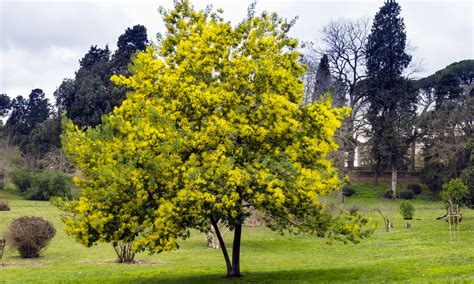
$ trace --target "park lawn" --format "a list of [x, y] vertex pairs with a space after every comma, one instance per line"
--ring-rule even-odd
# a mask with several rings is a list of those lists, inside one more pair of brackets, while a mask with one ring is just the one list
[[[0, 283], [74, 282], [87, 283], [150, 283], [154, 282], [185, 283], [260, 283], [291, 282], [310, 283], [339, 282], [395, 282], [399, 281], [458, 282], [474, 283], [474, 211], [463, 207], [463, 220], [461, 224], [461, 242], [450, 243], [447, 223], [434, 218], [445, 213], [441, 202], [422, 198], [413, 201], [416, 210], [411, 229], [405, 229], [403, 220], [398, 212], [399, 201], [387, 201], [379, 198], [386, 187], [373, 188], [367, 185], [356, 185], [357, 194], [346, 199], [346, 207], [357, 206], [362, 213], [378, 224], [375, 234], [369, 239], [357, 245], [336, 243], [329, 245], [324, 240], [308, 235], [289, 235], [281, 236], [265, 228], [244, 227], [241, 264], [244, 277], [236, 280], [224, 279], [225, 266], [221, 251], [205, 248], [205, 235], [193, 231], [190, 239], [182, 242], [179, 250], [156, 255], [140, 254], [136, 257], [138, 264], [114, 264], [115, 256], [111, 245], [103, 244], [88, 248], [83, 247], [64, 234], [59, 211], [49, 203], [22, 200], [9, 192], [0, 191], [0, 198], [9, 199], [11, 211], [0, 213], [0, 232], [4, 231], [14, 218], [25, 215], [40, 216], [53, 222], [57, 230], [57, 234], [41, 258], [21, 260], [16, 252], [7, 249], [3, 258], [4, 267], [0, 266]], [[381, 217], [372, 209], [381, 207], [393, 220], [395, 227], [391, 232], [385, 232]], [[229, 232], [226, 236], [228, 243], [232, 236]]]

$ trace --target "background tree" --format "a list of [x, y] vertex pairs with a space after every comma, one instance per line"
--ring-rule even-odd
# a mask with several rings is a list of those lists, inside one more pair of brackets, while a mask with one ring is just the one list
[[6, 116], [8, 112], [10, 109], [10, 105], [11, 101], [8, 95], [4, 94], [0, 94], [0, 118]]
[[[69, 123], [63, 147], [85, 176], [75, 181], [82, 189], [82, 198], [63, 206], [70, 214], [65, 217], [66, 231], [87, 246], [100, 241], [132, 245], [133, 251], [149, 250], [153, 252], [175, 249], [177, 240], [188, 235], [191, 228], [207, 231], [209, 221], [215, 230], [224, 256], [229, 277], [240, 277], [240, 254], [242, 226], [248, 216], [255, 210], [261, 211], [271, 228], [280, 231], [317, 231], [318, 235], [355, 235], [350, 241], [356, 241], [371, 232], [364, 229], [365, 220], [358, 218], [350, 219], [358, 224], [353, 226], [330, 226], [331, 217], [326, 214], [318, 197], [328, 193], [339, 186], [337, 173], [326, 156], [337, 147], [332, 138], [346, 110], [332, 109], [330, 101], [302, 106], [303, 85], [299, 79], [305, 69], [298, 63], [297, 41], [288, 37], [287, 33], [292, 24], [273, 14], [254, 15], [253, 5], [246, 19], [234, 28], [217, 13], [195, 11], [188, 1], [176, 1], [173, 11], [161, 10], [167, 31], [156, 52], [150, 47], [146, 53], [138, 53], [131, 69], [131, 77], [114, 77], [114, 81], [133, 90], [124, 102], [109, 115], [104, 117], [104, 124], [84, 131]], [[225, 220], [234, 233], [231, 259], [217, 225], [218, 220]]]
[[332, 81], [331, 74], [329, 68], [328, 57], [325, 53], [321, 58], [318, 68], [316, 73], [315, 80], [314, 90], [312, 96], [312, 101], [315, 102], [319, 101], [324, 98], [324, 96], [329, 92], [332, 87]]
[[364, 126], [364, 115], [365, 101], [363, 95], [362, 81], [366, 78], [366, 50], [367, 40], [370, 30], [370, 19], [366, 18], [360, 18], [358, 19], [339, 19], [331, 22], [323, 28], [321, 41], [323, 46], [315, 52], [322, 54], [327, 54], [330, 70], [337, 83], [338, 89], [334, 96], [339, 96], [339, 100], [352, 109], [350, 116], [345, 119], [340, 130], [339, 129], [342, 144], [340, 144], [343, 151], [347, 153], [347, 157], [344, 162], [350, 171], [353, 169], [358, 138], [363, 132]]
[[418, 119], [418, 125], [423, 147], [422, 155], [424, 163], [421, 176], [423, 182], [429, 185], [432, 190], [440, 191], [443, 184], [454, 178], [459, 177], [460, 173], [468, 166], [470, 153], [469, 142], [473, 134], [474, 95], [473, 91], [474, 75], [474, 59], [454, 63], [417, 82], [425, 101], [427, 102]]
[[[28, 100], [27, 100], [20, 96], [12, 100], [11, 107], [12, 111], [10, 116], [6, 123], [6, 131], [7, 139], [11, 141], [11, 143], [18, 146], [23, 154], [25, 155], [28, 165], [33, 168], [37, 168], [39, 166], [38, 161], [46, 154], [44, 147], [51, 147], [44, 144], [50, 143], [45, 141], [41, 147], [38, 140], [33, 139], [41, 130], [45, 122], [50, 119], [51, 112], [51, 107], [45, 93], [40, 89], [34, 89], [30, 94]], [[52, 137], [44, 137], [49, 141], [55, 140], [58, 141], [59, 137], [59, 133], [57, 130]], [[46, 135], [53, 135], [53, 133], [49, 133]]]
[[145, 26], [137, 25], [132, 28], [128, 28], [119, 38], [117, 44], [118, 48], [112, 55], [107, 45], [104, 49], [93, 46], [80, 61], [80, 68], [76, 73], [74, 79], [65, 79], [55, 93], [56, 100], [59, 108], [66, 113], [67, 117], [80, 127], [95, 126], [101, 123], [101, 117], [105, 114], [109, 113], [125, 99], [126, 89], [115, 85], [110, 81], [110, 77], [114, 74], [123, 74], [127, 75], [127, 68], [131, 58], [137, 51], [144, 51], [148, 43], [146, 30]]
[[384, 163], [390, 165], [392, 172], [392, 196], [396, 198], [397, 168], [404, 158], [413, 135], [413, 122], [416, 112], [415, 106], [417, 97], [410, 81], [402, 77], [403, 70], [409, 65], [411, 58], [405, 51], [406, 43], [405, 25], [400, 15], [401, 8], [394, 0], [387, 0], [376, 15], [373, 24], [367, 43], [367, 99], [370, 104], [367, 114], [367, 118], [371, 126], [370, 142], [372, 155], [376, 165], [376, 176], [380, 173]]

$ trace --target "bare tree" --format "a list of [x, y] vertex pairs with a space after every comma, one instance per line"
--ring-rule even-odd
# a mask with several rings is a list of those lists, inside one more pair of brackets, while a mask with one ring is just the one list
[[357, 146], [358, 137], [362, 134], [364, 123], [363, 114], [365, 105], [363, 87], [363, 81], [366, 75], [365, 65], [366, 61], [365, 54], [365, 50], [368, 36], [370, 32], [370, 18], [360, 18], [358, 19], [340, 19], [332, 21], [324, 27], [321, 33], [321, 46], [315, 48], [313, 44], [310, 53], [328, 56], [330, 69], [332, 75], [338, 86], [333, 94], [335, 100], [337, 100], [339, 105], [345, 105], [353, 109], [350, 115], [344, 122], [340, 132], [341, 150], [348, 153], [345, 162], [350, 172], [353, 169], [355, 160], [355, 150]]

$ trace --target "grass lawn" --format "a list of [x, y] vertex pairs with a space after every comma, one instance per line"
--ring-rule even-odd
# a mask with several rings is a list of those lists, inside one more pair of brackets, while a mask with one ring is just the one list
[[[245, 277], [235, 280], [224, 279], [225, 265], [221, 251], [206, 248], [204, 234], [193, 233], [190, 239], [182, 242], [180, 250], [156, 255], [139, 254], [136, 258], [139, 264], [117, 264], [113, 262], [115, 257], [112, 245], [102, 244], [89, 248], [83, 247], [64, 234], [59, 211], [47, 202], [25, 201], [4, 190], [0, 192], [0, 198], [9, 199], [11, 211], [0, 213], [0, 232], [4, 231], [14, 218], [25, 215], [40, 216], [53, 222], [58, 233], [40, 259], [20, 259], [16, 251], [5, 251], [0, 270], [0, 283], [74, 282], [87, 283], [143, 283], [162, 282], [179, 283], [183, 282], [200, 283], [254, 283], [297, 282], [301, 283], [350, 282], [369, 282], [374, 283], [400, 281], [453, 282], [474, 283], [474, 211], [463, 208], [463, 220], [461, 224], [461, 242], [449, 243], [448, 225], [444, 220], [436, 221], [435, 217], [444, 214], [442, 203], [421, 197], [413, 201], [416, 210], [411, 230], [403, 228], [405, 222], [398, 212], [399, 201], [386, 201], [378, 197], [386, 190], [382, 187], [374, 188], [367, 185], [356, 185], [357, 194], [346, 199], [346, 206], [358, 206], [363, 214], [368, 216], [378, 224], [376, 232], [371, 238], [357, 245], [336, 243], [329, 245], [323, 240], [307, 235], [278, 235], [264, 228], [245, 227], [243, 233], [241, 269]], [[375, 207], [382, 207], [393, 220], [395, 227], [390, 233], [385, 232], [381, 217], [374, 211]], [[225, 236], [230, 241], [231, 233]]]

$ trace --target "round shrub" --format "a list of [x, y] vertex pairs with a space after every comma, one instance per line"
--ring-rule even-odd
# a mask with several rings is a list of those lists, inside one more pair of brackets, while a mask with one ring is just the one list
[[408, 190], [402, 190], [400, 193], [400, 198], [405, 199], [413, 199], [415, 194], [414, 193], [413, 191], [406, 189]]
[[413, 205], [409, 202], [407, 201], [403, 201], [402, 203], [401, 201], [400, 207], [399, 209], [400, 213], [405, 220], [409, 220], [413, 219], [414, 214], [415, 210]]
[[344, 196], [349, 197], [355, 194], [356, 192], [356, 190], [350, 186], [346, 185], [342, 187], [343, 194]]
[[443, 189], [440, 195], [443, 201], [447, 204], [452, 203], [450, 204], [457, 205], [462, 205], [466, 203], [465, 201], [469, 194], [469, 190], [468, 188], [459, 177], [451, 180], [447, 183], [443, 184]]
[[12, 222], [7, 233], [7, 240], [9, 244], [19, 252], [21, 258], [34, 258], [39, 257], [40, 253], [46, 248], [50, 240], [55, 236], [56, 230], [50, 222], [39, 217], [29, 217], [25, 216], [16, 219]]
[[10, 208], [7, 200], [0, 200], [0, 211], [10, 211]]
[[407, 190], [409, 190], [413, 191], [414, 194], [420, 194], [422, 192], [422, 188], [420, 184], [414, 183], [410, 184], [407, 185]]

